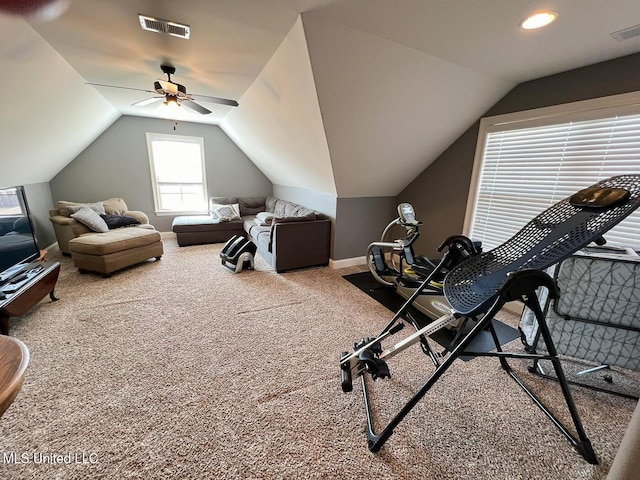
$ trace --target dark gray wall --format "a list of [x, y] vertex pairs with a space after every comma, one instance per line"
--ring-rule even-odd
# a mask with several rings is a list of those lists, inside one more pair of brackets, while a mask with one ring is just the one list
[[390, 221], [397, 217], [396, 210], [396, 197], [390, 197], [338, 198], [327, 194], [289, 186], [273, 185], [273, 193], [275, 197], [294, 202], [322, 213], [332, 220], [332, 241], [330, 258], [334, 260], [340, 260], [361, 257], [365, 255], [369, 243], [378, 240], [383, 230]]
[[146, 132], [204, 137], [208, 196], [256, 196], [271, 195], [273, 190], [272, 184], [218, 126], [179, 122], [173, 131], [174, 124], [170, 121], [142, 117], [122, 116], [118, 120], [58, 174], [50, 182], [53, 201], [63, 200], [82, 202], [93, 202], [115, 197], [123, 198], [130, 209], [144, 211], [149, 217], [150, 221], [159, 231], [170, 231], [173, 216], [155, 215], [146, 136]]
[[366, 256], [367, 246], [372, 242], [379, 240], [384, 229], [390, 221], [397, 217], [395, 197], [363, 197], [359, 198], [338, 198], [337, 200], [334, 242], [332, 258], [336, 260]]
[[36, 184], [29, 184], [24, 186], [28, 204], [31, 215], [38, 244], [40, 249], [45, 249], [56, 242], [56, 239], [52, 224], [49, 220], [49, 212], [53, 207], [52, 197], [49, 183], [40, 183]]
[[[398, 195], [398, 201], [412, 202], [420, 220], [424, 222], [423, 234], [416, 244], [416, 252], [429, 256], [446, 237], [462, 232], [476, 146], [479, 125], [479, 121], [473, 125]], [[640, 90], [640, 53], [524, 83], [517, 86], [487, 112], [484, 116], [490, 116], [631, 92]]]

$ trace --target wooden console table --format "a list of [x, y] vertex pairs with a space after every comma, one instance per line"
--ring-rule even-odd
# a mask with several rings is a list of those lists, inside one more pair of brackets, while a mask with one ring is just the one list
[[32, 269], [38, 269], [37, 273], [28, 273], [28, 279], [23, 282], [16, 285], [18, 288], [14, 291], [7, 291], [7, 286], [1, 287], [0, 290], [5, 294], [6, 298], [0, 299], [0, 334], [8, 335], [10, 327], [10, 318], [24, 315], [48, 294], [53, 302], [57, 300], [54, 294], [55, 287], [60, 271], [60, 262], [52, 262], [42, 261], [33, 264]]

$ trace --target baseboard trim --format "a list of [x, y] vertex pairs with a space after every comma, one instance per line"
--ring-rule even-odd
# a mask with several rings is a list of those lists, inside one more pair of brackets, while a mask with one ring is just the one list
[[329, 259], [329, 267], [332, 269], [338, 269], [350, 267], [354, 266], [365, 265], [366, 263], [366, 256], [356, 257], [345, 259], [337, 260]]

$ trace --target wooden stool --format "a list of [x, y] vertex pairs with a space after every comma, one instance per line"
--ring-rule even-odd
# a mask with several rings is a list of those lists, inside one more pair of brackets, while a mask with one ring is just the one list
[[7, 336], [0, 336], [0, 417], [4, 413], [14, 400], [18, 394], [24, 382], [25, 374], [30, 358], [29, 352], [25, 344], [16, 338]]

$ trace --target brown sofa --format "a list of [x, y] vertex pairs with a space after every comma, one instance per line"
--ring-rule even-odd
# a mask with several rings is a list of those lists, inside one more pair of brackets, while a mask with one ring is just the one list
[[[72, 256], [74, 264], [81, 272], [88, 271], [98, 272], [107, 277], [113, 272], [145, 261], [151, 258], [159, 259], [163, 254], [163, 246], [160, 234], [149, 222], [147, 215], [142, 212], [129, 210], [122, 198], [113, 198], [90, 204], [62, 201], [57, 202], [56, 209], [49, 212], [61, 253]], [[97, 215], [105, 221], [108, 231], [96, 231], [72, 217], [83, 205], [95, 210]], [[129, 224], [119, 228], [119, 224]], [[104, 215], [99, 214], [103, 209]]]
[[209, 205], [237, 205], [239, 218], [234, 220], [221, 220], [215, 216], [214, 207], [210, 216], [176, 217], [173, 222], [172, 229], [180, 246], [225, 242], [234, 235], [242, 235], [250, 239], [256, 244], [259, 254], [278, 272], [315, 266], [324, 266], [328, 264], [330, 251], [331, 221], [322, 214], [297, 204], [273, 197], [212, 197]]

